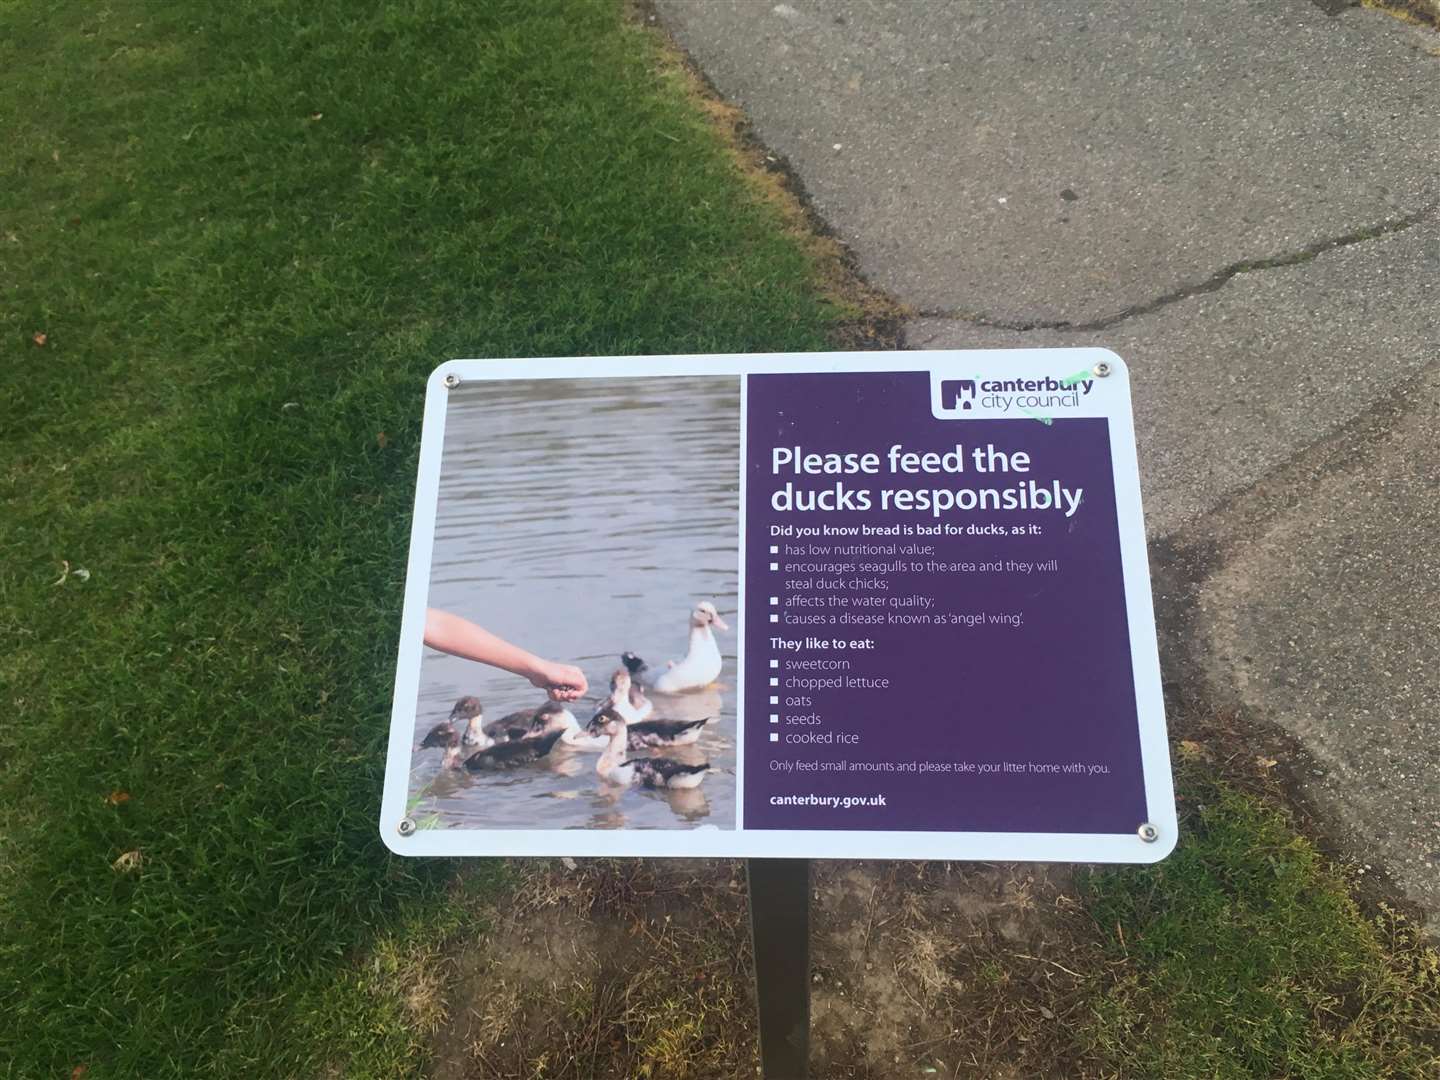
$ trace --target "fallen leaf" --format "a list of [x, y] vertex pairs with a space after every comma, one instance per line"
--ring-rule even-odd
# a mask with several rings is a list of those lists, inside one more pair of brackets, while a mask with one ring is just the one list
[[48, 339], [48, 335], [43, 332], [35, 332], [32, 336], [32, 342], [38, 347], [44, 347], [47, 343]]
[[1276, 759], [1263, 757], [1256, 757], [1256, 764], [1263, 770], [1267, 770], [1275, 767], [1278, 763]]
[[73, 216], [69, 219], [69, 223], [72, 227], [75, 226], [79, 226], [81, 223], [81, 218], [78, 216]]
[[89, 1065], [81, 1064], [76, 1066], [72, 1069], [71, 1080], [79, 1080], [87, 1074]]
[[60, 159], [60, 155], [58, 150], [52, 150], [52, 161], [58, 163]]
[[383, 430], [377, 434], [377, 443], [379, 448], [383, 450], [389, 446], [389, 440], [387, 435]]
[[1041, 1005], [1040, 1010], [1043, 1017], [1048, 1020], [1053, 1020], [1057, 1017], [1055, 1013], [1047, 1007]]
[[56, 581], [52, 583], [52, 587], [61, 585], [67, 580], [70, 573], [70, 566], [67, 560], [62, 560], [62, 574]]
[[318, 121], [322, 119], [324, 114], [321, 112], [316, 112], [311, 114], [310, 119], [313, 121]]
[[117, 789], [112, 791], [105, 800], [108, 805], [117, 806], [130, 801], [131, 797], [129, 793], [125, 791]]
[[137, 849], [121, 854], [112, 864], [112, 870], [121, 873], [128, 873], [138, 871], [142, 865], [143, 861], [142, 853]]
[[85, 567], [78, 567], [73, 571], [73, 575], [79, 580], [86, 583], [90, 578], [90, 572]]
[[1205, 757], [1206, 753], [1205, 747], [1201, 743], [1191, 740], [1180, 740], [1178, 747], [1182, 755], [1188, 758]]

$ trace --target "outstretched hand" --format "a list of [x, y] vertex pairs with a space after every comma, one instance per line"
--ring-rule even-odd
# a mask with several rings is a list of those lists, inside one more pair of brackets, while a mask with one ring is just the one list
[[579, 699], [589, 689], [585, 675], [578, 667], [541, 660], [530, 677], [531, 684], [546, 691], [551, 700], [568, 702]]

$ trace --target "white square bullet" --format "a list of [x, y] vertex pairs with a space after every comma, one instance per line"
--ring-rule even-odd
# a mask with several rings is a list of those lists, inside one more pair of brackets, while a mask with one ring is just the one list
[[772, 694], [769, 698], [769, 704], [774, 705], [778, 705], [778, 696]]
[[778, 742], [779, 738], [778, 733], [770, 733], [769, 742]]
[[779, 598], [776, 596], [771, 596], [769, 599], [769, 603], [771, 606], [775, 606], [779, 604]]
[[769, 680], [769, 685], [772, 687], [778, 687], [779, 683], [779, 679], [776, 677], [771, 677]]
[[776, 623], [780, 622], [778, 613], [772, 613], [769, 617], [770, 623]]
[[779, 571], [779, 562], [771, 562], [769, 565], [769, 571]]
[[779, 663], [778, 659], [772, 659], [768, 662], [771, 669], [776, 669], [779, 667]]
[[769, 553], [773, 555], [774, 554], [778, 554], [779, 550], [779, 547], [775, 545], [771, 545], [769, 548]]
[[778, 714], [771, 713], [773, 714], [769, 714], [769, 723], [775, 724], [779, 722], [779, 718]]

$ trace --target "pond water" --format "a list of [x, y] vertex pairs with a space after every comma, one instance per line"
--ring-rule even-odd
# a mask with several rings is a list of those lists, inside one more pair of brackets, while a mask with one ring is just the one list
[[[701, 787], [685, 793], [614, 787], [595, 774], [599, 753], [558, 747], [544, 760], [509, 772], [477, 774], [441, 770], [439, 750], [415, 752], [410, 777], [411, 815], [427, 827], [495, 829], [735, 827], [735, 613], [738, 587], [739, 380], [729, 377], [470, 382], [451, 392], [445, 435], [429, 605], [453, 612], [544, 658], [581, 667], [591, 686], [586, 699], [569, 706], [583, 726], [604, 696], [621, 652], [633, 650], [657, 672], [686, 652], [690, 611], [700, 599], [713, 601], [733, 630], [716, 634], [726, 664], [716, 687], [684, 695], [653, 695], [657, 718], [714, 718], [696, 745], [650, 752], [712, 767]], [[422, 733], [447, 716], [457, 697], [473, 693], [483, 702], [487, 721], [544, 702], [544, 693], [506, 672], [425, 649], [415, 727]]]

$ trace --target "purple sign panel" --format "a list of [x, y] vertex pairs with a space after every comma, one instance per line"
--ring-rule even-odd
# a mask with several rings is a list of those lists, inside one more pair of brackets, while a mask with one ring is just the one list
[[[1132, 834], [1147, 817], [1108, 421], [1105, 417], [958, 420], [933, 416], [930, 372], [751, 374], [747, 389], [745, 794], [745, 829], [981, 831]], [[942, 387], [941, 408], [965, 412], [980, 379]]]

